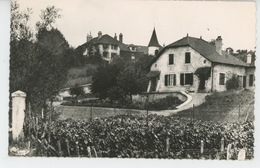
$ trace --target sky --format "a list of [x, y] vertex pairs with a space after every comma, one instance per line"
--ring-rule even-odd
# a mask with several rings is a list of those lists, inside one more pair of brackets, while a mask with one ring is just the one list
[[123, 34], [123, 42], [127, 44], [134, 44], [147, 46], [149, 42], [152, 32], [155, 27], [159, 43], [167, 45], [178, 40], [187, 35], [194, 37], [198, 37], [202, 36], [203, 39], [209, 41], [218, 37], [216, 36], [221, 36], [223, 40], [223, 49], [230, 47], [235, 50], [242, 49], [255, 50], [256, 42], [256, 4], [253, 2], [239, 2], [213, 1], [207, 2], [203, 1], [199, 2], [189, 1], [134, 1], [124, 0], [122, 1], [110, 0], [24, 0], [17, 0], [21, 7], [21, 9], [32, 8], [33, 12], [30, 23], [34, 26], [36, 21], [40, 20], [39, 16], [40, 12], [48, 6], [53, 5], [61, 9], [62, 18], [57, 21], [56, 26], [63, 34], [71, 46], [76, 47], [86, 42], [86, 37], [89, 32], [96, 38], [98, 31], [102, 31], [102, 34], [108, 34], [112, 36], [121, 33]]

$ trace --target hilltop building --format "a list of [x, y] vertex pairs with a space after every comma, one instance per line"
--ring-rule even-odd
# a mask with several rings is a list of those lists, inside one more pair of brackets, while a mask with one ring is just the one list
[[90, 46], [94, 47], [98, 47], [98, 49], [103, 59], [109, 62], [115, 57], [118, 56], [126, 57], [128, 59], [134, 59], [140, 55], [147, 54], [148, 54], [148, 47], [144, 46], [137, 45], [131, 44], [124, 44], [123, 41], [123, 35], [121, 32], [119, 35], [119, 39], [117, 39], [117, 35], [116, 34], [112, 37], [106, 33], [104, 36], [100, 30], [97, 37], [93, 38], [91, 34], [91, 33], [87, 35], [87, 42], [76, 48], [76, 50], [80, 50], [84, 56], [88, 56], [89, 48]]

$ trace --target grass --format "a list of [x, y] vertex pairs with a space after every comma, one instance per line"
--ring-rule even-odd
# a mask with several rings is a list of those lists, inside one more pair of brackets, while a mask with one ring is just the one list
[[76, 84], [82, 85], [91, 83], [91, 77], [95, 71], [96, 71], [97, 67], [96, 65], [88, 64], [85, 65], [80, 67], [74, 67], [69, 70], [68, 75], [68, 80], [64, 86], [64, 88], [71, 87], [75, 85]]
[[[202, 104], [200, 106], [194, 107], [194, 117], [195, 119], [204, 120], [225, 121], [234, 121], [238, 120], [243, 121], [247, 118], [249, 120], [254, 120], [254, 92], [248, 90], [244, 90], [242, 91], [237, 91], [217, 92], [212, 94], [206, 97], [206, 101]], [[189, 109], [180, 112], [176, 114], [175, 115], [183, 117], [192, 117], [192, 113], [193, 109]]]

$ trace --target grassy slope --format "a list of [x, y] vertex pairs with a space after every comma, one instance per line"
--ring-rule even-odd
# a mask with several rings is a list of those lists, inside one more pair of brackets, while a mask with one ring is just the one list
[[[243, 90], [243, 91], [217, 92], [210, 95], [206, 97], [206, 102], [205, 102], [199, 106], [194, 108], [194, 118], [202, 120], [226, 121], [233, 121], [238, 120], [239, 106], [239, 101], [240, 103], [240, 120], [242, 121], [246, 120], [245, 119], [248, 112], [248, 120], [254, 120], [254, 92], [250, 91], [247, 91]], [[178, 113], [177, 116], [190, 117], [191, 117], [192, 108]]]
[[91, 83], [91, 76], [96, 69], [96, 66], [91, 64], [86, 64], [85, 66], [79, 67], [74, 67], [69, 70], [68, 76], [68, 80], [64, 86], [64, 88], [68, 87], [72, 87], [73, 86], [77, 83], [77, 84], [82, 85]]

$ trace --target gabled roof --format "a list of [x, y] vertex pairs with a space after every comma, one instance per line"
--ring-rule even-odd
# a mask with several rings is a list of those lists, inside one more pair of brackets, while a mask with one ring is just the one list
[[130, 51], [127, 46], [127, 45], [110, 36], [111, 35], [104, 34], [106, 35], [102, 35], [101, 38], [96, 37], [87, 42], [77, 48], [85, 46], [89, 46], [91, 44], [109, 44], [118, 45], [120, 49], [121, 50], [126, 51]]
[[99, 44], [110, 44], [119, 45], [120, 42], [114, 38], [106, 34], [104, 35], [102, 35], [100, 39], [97, 37], [94, 38], [88, 42], [86, 43]]
[[148, 47], [153, 46], [157, 47], [161, 47], [161, 46], [158, 41], [156, 33], [155, 28], [154, 28], [150, 41], [148, 45]]
[[148, 47], [146, 46], [131, 44], [129, 44], [128, 47], [135, 47], [136, 48], [136, 52], [141, 52], [145, 54], [149, 53], [148, 52]]
[[153, 62], [155, 62], [162, 54], [166, 49], [171, 48], [175, 48], [189, 46], [195, 50], [207, 59], [212, 62], [216, 63], [220, 63], [233, 65], [244, 66], [250, 66], [244, 62], [236, 57], [226, 53], [224, 51], [222, 55], [221, 55], [216, 52], [216, 50], [215, 46], [204, 40], [200, 38], [198, 38], [186, 36], [186, 37], [183, 38], [175, 42], [170, 44], [162, 49], [159, 53], [158, 55]]

